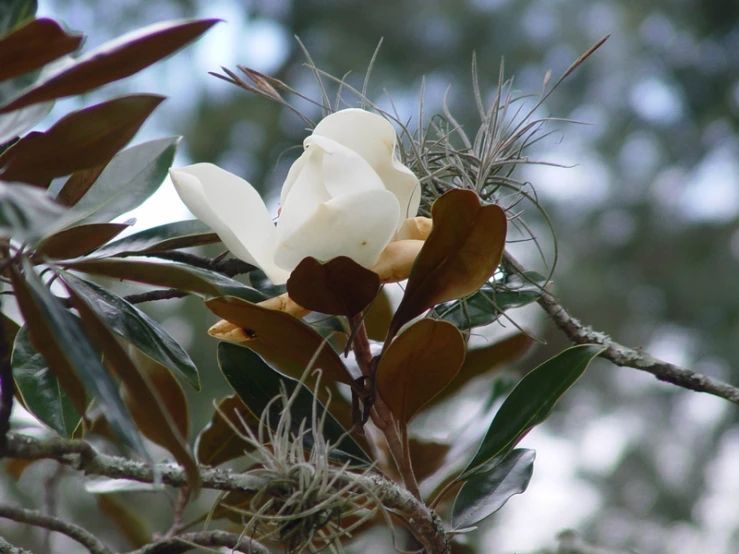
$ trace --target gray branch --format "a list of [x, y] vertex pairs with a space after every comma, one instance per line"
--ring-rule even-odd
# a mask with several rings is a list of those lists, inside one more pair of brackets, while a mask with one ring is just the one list
[[106, 547], [102, 542], [93, 535], [84, 529], [74, 524], [52, 516], [46, 515], [38, 511], [0, 504], [0, 518], [9, 519], [18, 522], [62, 533], [86, 547], [91, 554], [112, 554], [111, 550]]
[[739, 389], [725, 382], [656, 358], [644, 351], [628, 347], [612, 340], [609, 336], [584, 325], [570, 314], [549, 292], [545, 292], [537, 302], [544, 309], [555, 324], [574, 344], [598, 344], [607, 347], [600, 356], [619, 366], [632, 368], [652, 374], [659, 380], [693, 391], [707, 393], [727, 400], [739, 405]]
[[28, 550], [23, 549], [19, 547], [14, 546], [1, 537], [0, 538], [0, 554], [34, 554]]
[[[719, 380], [656, 358], [640, 349], [631, 348], [614, 341], [606, 334], [592, 329], [575, 318], [561, 305], [550, 291], [544, 290], [538, 302], [554, 323], [573, 344], [599, 344], [607, 348], [600, 356], [619, 366], [632, 368], [652, 374], [659, 380], [693, 391], [707, 393], [724, 399], [739, 405], [739, 388]], [[524, 269], [507, 251], [504, 256], [504, 262], [519, 273], [523, 273]]]
[[[53, 439], [42, 441], [23, 435], [9, 434], [7, 456], [22, 459], [53, 459], [86, 474], [149, 483], [153, 483], [156, 476], [164, 484], [180, 488], [188, 485], [183, 468], [174, 464], [157, 464], [153, 467], [141, 462], [99, 453], [87, 442], [79, 440]], [[376, 474], [359, 475], [338, 471], [336, 486], [342, 487], [353, 482], [358, 488], [372, 491], [385, 508], [396, 513], [405, 521], [429, 554], [447, 554], [451, 551], [449, 541], [439, 517], [426, 506], [397, 484]], [[229, 471], [201, 466], [200, 473], [203, 489], [239, 492], [257, 492], [265, 485], [263, 478], [254, 475], [233, 473]]]
[[166, 538], [129, 553], [130, 554], [182, 554], [191, 550], [196, 546], [201, 547], [225, 547], [244, 554], [270, 554], [268, 549], [259, 543], [239, 534], [215, 530], [217, 531], [204, 531], [181, 534], [175, 537]]

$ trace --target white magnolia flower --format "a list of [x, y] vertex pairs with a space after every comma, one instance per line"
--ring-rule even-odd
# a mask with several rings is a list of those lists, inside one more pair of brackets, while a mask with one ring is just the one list
[[193, 214], [213, 229], [234, 255], [261, 268], [276, 285], [284, 283], [292, 270], [307, 256], [326, 261], [338, 256], [348, 256], [364, 267], [371, 268], [406, 220], [417, 215], [421, 193], [418, 179], [395, 156], [396, 136], [393, 126], [382, 117], [360, 109], [348, 109], [326, 116], [304, 142], [304, 152], [295, 162], [289, 171], [281, 192], [281, 213], [276, 227], [259, 194], [248, 182], [212, 164], [201, 163], [169, 171], [179, 196]]

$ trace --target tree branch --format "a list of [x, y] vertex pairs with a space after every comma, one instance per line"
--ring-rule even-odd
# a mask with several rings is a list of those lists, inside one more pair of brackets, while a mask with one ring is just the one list
[[93, 535], [84, 529], [72, 523], [68, 522], [56, 517], [46, 515], [38, 511], [0, 504], [0, 518], [9, 519], [18, 522], [59, 532], [65, 535], [86, 547], [91, 554], [112, 554], [112, 551], [105, 546], [102, 542]]
[[608, 347], [600, 356], [619, 366], [628, 367], [652, 374], [659, 380], [693, 391], [707, 393], [727, 400], [739, 405], [739, 389], [722, 381], [659, 359], [641, 350], [628, 347], [614, 341], [607, 335], [587, 327], [568, 313], [564, 307], [558, 303], [552, 294], [546, 291], [537, 302], [544, 309], [558, 328], [575, 344], [598, 344]]
[[31, 551], [14, 546], [5, 540], [0, 536], [0, 554], [33, 554]]
[[138, 254], [134, 254], [149, 257], [154, 257], [186, 264], [203, 269], [214, 271], [230, 277], [247, 273], [257, 268], [237, 258], [232, 258], [224, 259], [220, 256], [212, 259], [190, 253], [174, 250], [172, 251], [157, 252]]
[[[8, 437], [8, 456], [22, 459], [53, 459], [87, 474], [150, 483], [154, 483], [155, 474], [163, 484], [181, 488], [188, 484], [183, 468], [174, 464], [158, 464], [154, 467], [141, 462], [99, 453], [87, 442], [79, 440], [51, 439], [43, 442], [28, 436], [11, 433]], [[337, 467], [335, 484], [340, 488], [352, 484], [359, 489], [372, 491], [386, 509], [396, 512], [408, 525], [426, 549], [428, 554], [448, 554], [450, 550], [449, 542], [440, 518], [407, 490], [379, 475], [360, 475], [347, 472]], [[236, 474], [229, 471], [201, 466], [200, 472], [203, 489], [239, 492], [253, 492], [261, 490], [265, 484], [264, 478], [253, 474]]]
[[123, 298], [131, 304], [136, 304], [153, 301], [181, 298], [188, 296], [190, 293], [176, 289], [171, 288], [169, 289], [159, 289], [142, 293], [128, 295]]
[[[583, 324], [575, 318], [561, 305], [550, 291], [543, 290], [538, 302], [554, 323], [573, 344], [598, 344], [608, 348], [599, 356], [619, 366], [632, 368], [652, 374], [659, 380], [686, 389], [698, 392], [704, 392], [724, 399], [739, 405], [739, 388], [719, 380], [656, 358], [640, 349], [636, 349], [625, 346], [611, 339], [608, 335]], [[519, 273], [523, 274], [524, 268], [506, 251], [503, 261]]]
[[229, 548], [236, 552], [241, 552], [245, 554], [269, 554], [269, 550], [256, 541], [238, 534], [215, 530], [186, 533], [173, 537], [163, 539], [131, 552], [128, 554], [182, 554], [194, 548], [193, 545], [204, 547], [224, 547]]
[[[561, 305], [550, 291], [543, 290], [538, 302], [554, 323], [573, 344], [599, 344], [607, 348], [600, 356], [619, 366], [632, 368], [652, 374], [659, 380], [693, 391], [707, 393], [724, 399], [739, 405], [739, 388], [719, 380], [656, 358], [640, 349], [630, 348], [612, 340], [608, 335], [583, 324], [575, 318]], [[509, 253], [504, 252], [504, 262], [521, 275], [525, 270]]]

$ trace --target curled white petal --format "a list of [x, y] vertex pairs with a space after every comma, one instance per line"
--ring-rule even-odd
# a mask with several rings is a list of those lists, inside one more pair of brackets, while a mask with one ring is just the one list
[[384, 190], [385, 186], [371, 165], [358, 153], [339, 142], [320, 136], [307, 137], [304, 144], [312, 150], [320, 149], [321, 177], [328, 193], [333, 197], [368, 190]]
[[276, 231], [267, 209], [258, 192], [245, 180], [212, 164], [202, 163], [170, 170], [170, 176], [181, 199], [192, 213], [216, 232], [229, 250], [237, 257], [260, 267], [275, 284], [281, 284], [286, 281], [288, 273], [274, 264], [274, 256], [276, 241]]
[[300, 159], [299, 171], [292, 175], [289, 194], [285, 195], [277, 230], [278, 241], [295, 233], [315, 211], [319, 206], [331, 199], [358, 192], [372, 190], [381, 191], [385, 190], [383, 183], [369, 164], [355, 152], [336, 142], [322, 137], [310, 137], [305, 141], [307, 150]]
[[359, 109], [346, 109], [327, 116], [316, 126], [312, 137], [326, 137], [354, 151], [367, 161], [379, 176], [387, 189], [397, 197], [401, 210], [401, 220], [417, 215], [421, 198], [421, 188], [418, 178], [396, 158], [397, 136], [391, 123], [381, 116]]
[[310, 156], [311, 152], [305, 151], [291, 166], [285, 180], [281, 191], [280, 204], [284, 206], [287, 196], [298, 177], [301, 173]]
[[304, 257], [311, 256], [321, 261], [327, 261], [339, 256], [348, 256], [364, 267], [371, 268], [394, 235], [400, 211], [396, 197], [387, 190], [367, 190], [336, 197], [320, 205], [300, 227], [288, 234], [280, 234], [275, 259], [276, 264], [286, 270], [293, 270]]
[[289, 193], [284, 200], [281, 207], [280, 217], [277, 226], [277, 237], [278, 243], [285, 236], [291, 235], [296, 232], [320, 205], [332, 198], [323, 183], [322, 172], [322, 161], [323, 153], [319, 148], [307, 150], [300, 159], [301, 163], [300, 171], [294, 176]]

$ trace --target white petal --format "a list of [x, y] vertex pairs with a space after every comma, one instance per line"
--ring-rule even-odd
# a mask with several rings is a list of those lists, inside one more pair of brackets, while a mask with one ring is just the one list
[[170, 171], [171, 178], [180, 197], [191, 212], [215, 231], [227, 247], [236, 257], [260, 267], [275, 284], [281, 284], [286, 281], [288, 274], [274, 264], [274, 255], [276, 240], [276, 232], [267, 209], [258, 192], [246, 181], [212, 164], [201, 163]]
[[322, 168], [323, 151], [317, 147], [308, 149], [300, 159], [302, 159], [300, 170], [294, 177], [288, 194], [284, 197], [281, 207], [281, 211], [277, 227], [277, 242], [281, 241], [282, 237], [293, 234], [315, 211], [320, 205], [330, 200], [331, 196], [323, 185]]
[[401, 207], [402, 219], [407, 218], [412, 218], [417, 216], [421, 200], [421, 189], [420, 182], [413, 172], [401, 163], [393, 153], [393, 158], [389, 164], [385, 164], [374, 167], [387, 189], [395, 195]]
[[338, 256], [348, 256], [361, 265], [368, 268], [373, 266], [386, 246], [390, 241], [396, 230], [400, 209], [394, 195], [384, 190], [370, 190], [338, 196], [319, 206], [308, 220], [291, 234], [280, 237], [274, 261], [284, 269], [292, 270], [304, 257], [311, 256], [321, 261], [327, 261]]
[[349, 148], [333, 140], [318, 136], [312, 136], [305, 140], [305, 146], [314, 149], [319, 148], [322, 152], [321, 161], [322, 179], [325, 187], [332, 198], [345, 194], [367, 190], [384, 190], [385, 186], [382, 181], [369, 163], [357, 153]]
[[313, 132], [313, 136], [321, 136], [337, 142], [356, 152], [374, 167], [390, 161], [396, 141], [396, 133], [391, 123], [381, 116], [361, 109], [346, 109], [331, 114], [319, 122]]
[[315, 128], [313, 136], [322, 136], [335, 141], [354, 151], [364, 158], [381, 178], [386, 188], [397, 196], [403, 218], [416, 217], [420, 205], [421, 189], [419, 181], [413, 173], [398, 160], [395, 153], [397, 138], [395, 131], [391, 123], [381, 116], [359, 109], [347, 109], [332, 114], [323, 119]]
[[305, 165], [311, 152], [305, 151], [291, 166], [282, 187], [280, 200], [281, 206], [285, 204], [286, 198], [288, 194]]

